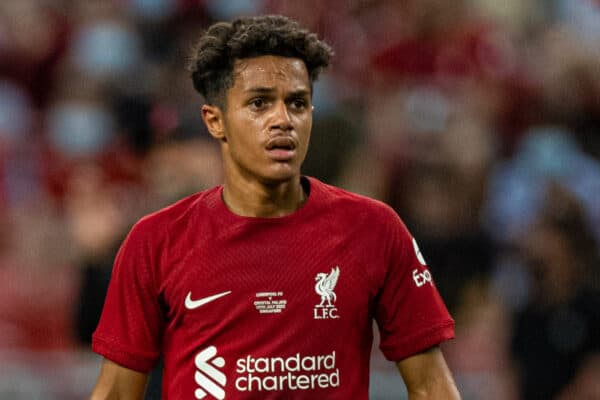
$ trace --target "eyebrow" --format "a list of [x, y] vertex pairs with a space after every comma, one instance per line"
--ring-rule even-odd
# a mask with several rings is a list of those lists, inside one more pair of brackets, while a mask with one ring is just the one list
[[[250, 88], [245, 90], [246, 93], [253, 94], [269, 94], [274, 92], [276, 88], [270, 87], [252, 87]], [[292, 91], [288, 97], [297, 97], [306, 96], [310, 95], [310, 91], [307, 89], [297, 89], [299, 90]]]
[[290, 97], [299, 97], [308, 96], [310, 95], [310, 91], [306, 89], [298, 89], [300, 90], [292, 91]]
[[266, 94], [267, 93], [273, 92], [275, 89], [271, 87], [252, 87], [247, 89], [246, 88], [245, 92], [250, 93]]

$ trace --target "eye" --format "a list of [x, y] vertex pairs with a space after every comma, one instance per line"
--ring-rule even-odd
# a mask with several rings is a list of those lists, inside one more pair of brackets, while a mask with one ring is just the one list
[[291, 103], [292, 107], [296, 109], [301, 109], [306, 108], [307, 104], [307, 101], [301, 98], [296, 98], [298, 99], [293, 99]]
[[261, 98], [255, 98], [250, 101], [250, 106], [254, 109], [261, 109], [265, 107], [266, 106], [266, 102], [265, 99]]

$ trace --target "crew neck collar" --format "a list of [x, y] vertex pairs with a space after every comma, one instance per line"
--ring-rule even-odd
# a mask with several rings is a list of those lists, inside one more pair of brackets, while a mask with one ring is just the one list
[[240, 221], [255, 222], [275, 223], [292, 220], [301, 217], [310, 211], [314, 202], [315, 192], [315, 179], [307, 176], [300, 176], [300, 183], [306, 195], [306, 198], [303, 204], [297, 209], [289, 214], [278, 217], [258, 217], [238, 215], [229, 209], [223, 199], [223, 194], [224, 186], [221, 184], [216, 192], [218, 198], [217, 207], [220, 214], [225, 216], [226, 218]]

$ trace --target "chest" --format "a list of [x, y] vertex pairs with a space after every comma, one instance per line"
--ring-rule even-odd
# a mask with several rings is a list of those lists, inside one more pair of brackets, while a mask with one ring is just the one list
[[241, 229], [210, 240], [200, 235], [173, 248], [163, 258], [164, 279], [161, 283], [161, 296], [165, 305], [165, 314], [170, 327], [196, 336], [205, 335], [208, 339], [231, 332], [244, 331], [253, 336], [268, 335], [276, 328], [285, 327], [286, 335], [305, 335], [307, 327], [313, 327], [313, 333], [320, 332], [327, 337], [327, 329], [363, 329], [370, 324], [372, 302], [377, 293], [374, 271], [381, 270], [384, 262], [375, 244], [359, 240], [351, 234], [330, 229], [325, 232], [299, 232], [292, 230], [271, 228], [250, 231]]

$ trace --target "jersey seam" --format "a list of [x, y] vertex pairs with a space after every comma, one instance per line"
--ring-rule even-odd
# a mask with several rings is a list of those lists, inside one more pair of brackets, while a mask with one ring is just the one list
[[[454, 322], [451, 318], [443, 323], [437, 324], [424, 331], [419, 331], [401, 339], [388, 344], [384, 344], [380, 346], [382, 352], [390, 354], [397, 361], [423, 350], [428, 347], [436, 345], [442, 342], [454, 338], [454, 332], [447, 332], [446, 329], [454, 327]], [[411, 348], [409, 352], [403, 351], [407, 347]]]
[[141, 369], [145, 371], [150, 370], [158, 357], [151, 355], [145, 355], [137, 351], [122, 345], [121, 343], [95, 335], [93, 336], [92, 342], [95, 352], [104, 356], [112, 361], [116, 361], [124, 363], [130, 366], [134, 366], [134, 369]]

